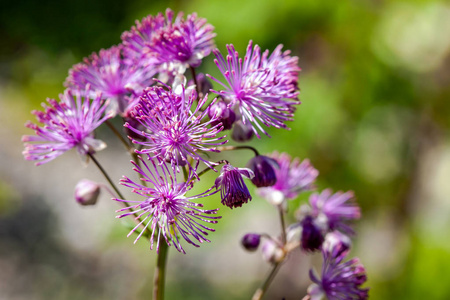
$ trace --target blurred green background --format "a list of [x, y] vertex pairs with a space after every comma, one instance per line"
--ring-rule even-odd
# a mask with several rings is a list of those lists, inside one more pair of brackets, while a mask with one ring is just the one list
[[[299, 57], [301, 102], [290, 131], [271, 130], [272, 139], [265, 137], [251, 143], [263, 152], [283, 151], [303, 159], [307, 157], [320, 172], [318, 189], [354, 190], [364, 216], [356, 225], [357, 234], [351, 255], [360, 257], [367, 270], [371, 299], [450, 299], [450, 138], [450, 5], [444, 1], [385, 1], [381, 0], [325, 1], [310, 0], [230, 1], [205, 0], [191, 1], [78, 1], [20, 0], [0, 3], [0, 135], [0, 299], [150, 299], [155, 255], [143, 240], [134, 245], [126, 236], [127, 230], [114, 218], [116, 206], [105, 193], [95, 207], [81, 208], [72, 200], [73, 188], [82, 177], [104, 181], [94, 166], [83, 167], [74, 151], [38, 168], [23, 160], [21, 135], [32, 133], [22, 125], [29, 119], [34, 121], [30, 111], [39, 108], [46, 97], [57, 98], [69, 68], [93, 52], [120, 43], [120, 34], [131, 27], [136, 19], [171, 8], [175, 11], [196, 12], [215, 27], [217, 47], [223, 51], [229, 42], [242, 54], [250, 38], [264, 49], [272, 50], [281, 43]], [[188, 255], [170, 252], [166, 299], [249, 299], [269, 268], [257, 253], [245, 253], [239, 245], [239, 239], [246, 231], [278, 233], [277, 215], [266, 201], [255, 196], [252, 202], [241, 209], [221, 209], [223, 219], [211, 236], [211, 242], [197, 249], [186, 245]], [[309, 284], [307, 270], [320, 260], [317, 256], [307, 256], [297, 253], [282, 269], [268, 293], [267, 299], [302, 299]], [[127, 155], [112, 145], [98, 155], [117, 180], [130, 169]], [[200, 67], [203, 72], [218, 75], [210, 55]], [[228, 154], [231, 161], [244, 166], [251, 153], [240, 153], [238, 157]], [[291, 222], [299, 204], [308, 197], [304, 196], [290, 203]], [[112, 140], [107, 129], [98, 133], [107, 141]], [[216, 197], [211, 206], [216, 207], [220, 200]]]

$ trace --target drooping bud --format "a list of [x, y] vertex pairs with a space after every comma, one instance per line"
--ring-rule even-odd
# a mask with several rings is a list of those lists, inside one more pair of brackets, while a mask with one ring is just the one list
[[257, 250], [260, 244], [261, 236], [262, 235], [251, 233], [245, 235], [244, 236], [241, 241], [242, 246], [248, 251], [252, 251], [252, 252]]
[[233, 140], [234, 140], [238, 142], [245, 142], [251, 140], [254, 134], [251, 124], [248, 122], [245, 124], [240, 120], [234, 123], [231, 136]]
[[84, 206], [96, 204], [98, 197], [100, 193], [100, 185], [97, 183], [93, 181], [85, 179], [81, 179], [77, 184], [75, 188], [74, 195], [75, 199], [79, 204]]
[[258, 187], [266, 187], [271, 186], [275, 184], [277, 180], [276, 175], [274, 168], [278, 166], [278, 163], [273, 159], [266, 156], [261, 155], [257, 155], [248, 162], [246, 166], [254, 172], [255, 176], [251, 180], [254, 185]]
[[324, 237], [321, 229], [315, 221], [312, 216], [307, 216], [301, 221], [302, 231], [300, 239], [301, 243], [300, 245], [303, 250], [308, 251], [312, 251], [319, 250], [324, 240]]
[[262, 255], [264, 260], [271, 263], [275, 263], [279, 262], [283, 260], [285, 256], [285, 253], [281, 247], [274, 241], [270, 239], [266, 239], [263, 244], [262, 247]]
[[221, 190], [221, 203], [231, 208], [240, 207], [245, 203], [252, 199], [252, 198], [248, 189], [244, 182], [243, 177], [244, 176], [251, 179], [254, 175], [250, 169], [244, 168], [237, 168], [227, 163], [223, 166], [220, 174], [215, 181], [215, 188]]
[[236, 119], [236, 115], [232, 109], [228, 107], [228, 105], [225, 101], [221, 100], [220, 100], [216, 102], [209, 108], [208, 115], [211, 119], [215, 116], [217, 117], [217, 121], [210, 123], [214, 126], [221, 122], [224, 129], [224, 130], [228, 130], [231, 129]]

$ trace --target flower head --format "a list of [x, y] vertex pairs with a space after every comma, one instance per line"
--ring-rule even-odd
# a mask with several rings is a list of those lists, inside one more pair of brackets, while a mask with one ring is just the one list
[[[26, 123], [26, 127], [35, 130], [36, 135], [23, 135], [22, 140], [25, 144], [25, 150], [22, 152], [26, 160], [38, 161], [35, 165], [40, 165], [49, 162], [72, 148], [76, 148], [79, 154], [83, 156], [88, 154], [92, 154], [105, 148], [106, 144], [100, 140], [94, 139], [94, 130], [112, 115], [104, 115], [108, 102], [103, 101], [99, 93], [91, 100], [88, 96], [82, 97], [80, 92], [67, 89], [60, 97], [60, 103], [53, 99], [47, 99], [49, 106], [43, 104], [45, 111], [34, 111], [32, 112], [40, 123], [44, 124], [43, 128], [31, 122]], [[89, 86], [83, 94], [90, 95]]]
[[142, 57], [153, 64], [158, 65], [167, 70], [176, 70], [180, 73], [184, 73], [186, 66], [196, 67], [200, 65], [202, 58], [210, 54], [214, 45], [213, 39], [216, 35], [212, 32], [214, 27], [206, 23], [206, 19], [198, 18], [196, 13], [187, 16], [185, 20], [181, 11], [175, 18], [174, 11], [167, 9], [165, 18], [161, 13], [155, 17], [149, 16], [145, 18], [128, 32], [122, 33], [122, 39], [126, 49], [126, 55], [133, 57]]
[[[220, 216], [214, 216], [218, 209], [210, 210], [202, 209], [203, 205], [191, 201], [193, 200], [211, 195], [217, 192], [210, 189], [198, 195], [188, 197], [184, 195], [193, 188], [190, 182], [193, 180], [194, 172], [190, 170], [186, 182], [178, 182], [176, 176], [176, 172], [170, 168], [159, 158], [152, 159], [147, 163], [143, 158], [139, 157], [142, 167], [133, 162], [134, 170], [142, 176], [141, 180], [152, 185], [151, 188], [135, 182], [125, 176], [121, 180], [122, 185], [132, 188], [133, 192], [145, 198], [144, 200], [133, 201], [121, 199], [114, 200], [127, 203], [131, 205], [116, 212], [128, 211], [116, 217], [119, 218], [134, 215], [136, 219], [141, 219], [140, 223], [127, 235], [129, 236], [141, 226], [144, 227], [134, 242], [138, 241], [147, 228], [152, 232], [150, 237], [151, 247], [153, 250], [154, 240], [159, 241], [162, 235], [169, 246], [173, 244], [178, 251], [186, 253], [181, 245], [179, 237], [181, 237], [187, 242], [199, 248], [198, 243], [209, 242], [206, 237], [209, 231], [214, 231], [214, 229], [208, 227], [202, 223], [216, 223]], [[159, 243], [155, 248], [159, 249]]]
[[65, 85], [73, 89], [84, 90], [87, 83], [90, 84], [92, 92], [101, 92], [104, 99], [111, 99], [114, 111], [122, 113], [124, 112], [128, 103], [126, 95], [130, 93], [140, 95], [144, 89], [152, 83], [152, 79], [157, 71], [152, 65], [145, 64], [141, 61], [136, 61], [129, 65], [122, 57], [122, 46], [114, 46], [108, 49], [102, 49], [98, 54], [94, 53], [87, 58], [85, 58], [83, 63], [76, 64], [69, 72], [69, 76], [66, 80]]
[[297, 57], [289, 57], [289, 51], [281, 52], [281, 45], [277, 47], [269, 58], [267, 50], [261, 55], [259, 46], [255, 45], [252, 51], [252, 40], [248, 45], [246, 54], [243, 60], [239, 56], [233, 45], [227, 45], [228, 54], [225, 59], [217, 49], [213, 51], [216, 57], [215, 62], [226, 81], [226, 84], [209, 75], [211, 79], [223, 86], [224, 90], [214, 91], [230, 102], [230, 107], [235, 107], [239, 113], [241, 119], [244, 124], [250, 122], [255, 135], [259, 138], [259, 131], [269, 136], [260, 124], [280, 128], [287, 128], [284, 121], [291, 121], [296, 104], [301, 104], [297, 99], [298, 95], [297, 77], [300, 69], [297, 65]]
[[310, 278], [314, 283], [307, 289], [311, 300], [319, 300], [325, 297], [329, 300], [363, 300], [368, 298], [368, 288], [361, 288], [361, 286], [367, 279], [364, 266], [360, 262], [358, 258], [354, 258], [348, 261], [343, 262], [348, 252], [348, 245], [343, 242], [332, 242], [322, 248], [323, 263], [320, 277], [310, 269]]
[[202, 161], [209, 166], [213, 166], [213, 163], [203, 158], [200, 154], [203, 152], [219, 152], [215, 147], [224, 144], [227, 140], [223, 141], [224, 137], [217, 137], [217, 135], [222, 129], [221, 124], [210, 125], [216, 121], [215, 117], [208, 121], [203, 121], [208, 114], [208, 109], [202, 112], [199, 110], [207, 102], [207, 96], [199, 100], [191, 112], [191, 108], [194, 104], [196, 97], [196, 93], [186, 96], [184, 86], [180, 94], [175, 93], [171, 88], [166, 86], [166, 89], [159, 87], [152, 87], [147, 89], [134, 109], [133, 116], [139, 123], [145, 127], [146, 131], [139, 130], [126, 123], [124, 126], [147, 139], [143, 140], [132, 139], [133, 143], [140, 144], [145, 147], [137, 153], [147, 154], [152, 157], [159, 157], [163, 160], [167, 160], [171, 162], [174, 167], [181, 163], [186, 164], [189, 156], [195, 160]]
[[319, 193], [315, 193], [310, 196], [309, 201], [311, 208], [311, 215], [316, 218], [321, 218], [325, 219], [330, 231], [339, 230], [343, 231], [347, 233], [351, 233], [354, 231], [345, 222], [350, 220], [359, 219], [361, 214], [359, 206], [354, 201], [354, 196], [353, 192], [349, 191], [345, 193], [341, 192], [332, 193], [331, 189], [327, 189]]
[[257, 190], [260, 195], [264, 197], [270, 202], [275, 205], [279, 205], [287, 199], [293, 199], [297, 197], [300, 192], [314, 189], [313, 188], [313, 184], [319, 172], [310, 164], [309, 160], [305, 159], [301, 163], [298, 158], [291, 160], [291, 157], [287, 154], [274, 152], [270, 157], [274, 159], [280, 167], [275, 169], [275, 172], [277, 180], [273, 186], [261, 188]]
[[215, 181], [215, 185], [216, 189], [220, 188], [221, 194], [222, 204], [227, 206], [231, 208], [237, 207], [241, 207], [245, 203], [252, 199], [252, 198], [248, 189], [244, 182], [243, 177], [244, 176], [251, 179], [254, 175], [250, 169], [244, 168], [237, 168], [227, 163], [223, 166], [220, 174]]

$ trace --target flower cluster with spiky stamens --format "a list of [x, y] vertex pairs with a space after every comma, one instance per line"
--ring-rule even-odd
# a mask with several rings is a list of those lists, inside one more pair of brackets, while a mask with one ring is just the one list
[[301, 104], [297, 99], [298, 95], [297, 77], [300, 70], [297, 65], [297, 57], [289, 57], [289, 51], [281, 52], [282, 45], [277, 47], [269, 58], [266, 50], [262, 56], [258, 44], [252, 49], [252, 41], [250, 41], [247, 48], [246, 54], [243, 60], [239, 56], [233, 45], [227, 45], [228, 54], [225, 59], [218, 49], [213, 51], [216, 57], [214, 61], [225, 78], [226, 84], [208, 74], [210, 78], [218, 83], [225, 89], [220, 91], [214, 91], [229, 101], [229, 105], [237, 110], [243, 123], [250, 122], [255, 135], [259, 138], [259, 131], [269, 136], [261, 124], [278, 128], [287, 128], [284, 121], [292, 121], [293, 113], [295, 109], [294, 105]]
[[44, 124], [44, 127], [40, 127], [34, 123], [28, 122], [25, 127], [35, 130], [36, 135], [24, 135], [21, 140], [25, 143], [25, 150], [22, 152], [26, 160], [38, 161], [35, 165], [41, 165], [54, 159], [70, 149], [75, 148], [81, 156], [94, 153], [105, 148], [106, 144], [99, 140], [95, 139], [93, 133], [95, 129], [112, 116], [104, 113], [108, 103], [103, 101], [100, 94], [90, 99], [90, 92], [89, 87], [82, 93], [76, 91], [66, 90], [60, 97], [61, 101], [59, 102], [53, 99], [47, 99], [49, 106], [43, 103], [44, 111], [34, 111], [32, 112], [40, 123]]
[[150, 239], [152, 250], [156, 237], [157, 243], [156, 248], [158, 252], [160, 238], [163, 237], [169, 246], [173, 244], [178, 251], [186, 253], [181, 245], [178, 235], [194, 246], [199, 247], [198, 243], [209, 242], [206, 237], [209, 231], [216, 231], [204, 225], [203, 223], [216, 223], [220, 216], [214, 216], [218, 209], [210, 210], [202, 209], [203, 205], [191, 201], [193, 200], [209, 196], [217, 192], [210, 189], [198, 195], [187, 197], [185, 195], [192, 187], [196, 167], [189, 171], [187, 178], [185, 182], [178, 182], [176, 172], [170, 168], [158, 157], [150, 159], [148, 163], [140, 157], [139, 158], [142, 168], [133, 162], [134, 170], [142, 176], [141, 180], [152, 185], [151, 188], [135, 182], [125, 176], [121, 180], [122, 185], [132, 188], [133, 192], [145, 198], [145, 200], [135, 201], [120, 199], [113, 199], [120, 202], [125, 202], [132, 205], [116, 211], [118, 212], [129, 211], [116, 217], [119, 218], [134, 215], [136, 219], [143, 218], [135, 228], [130, 231], [129, 236], [143, 224], [145, 226], [135, 240], [136, 243], [148, 227], [152, 232]]
[[125, 111], [128, 104], [126, 97], [129, 94], [136, 95], [140, 95], [145, 87], [149, 86], [152, 82], [152, 79], [158, 70], [151, 65], [144, 65], [142, 61], [138, 61], [128, 64], [122, 57], [123, 45], [118, 46], [114, 46], [108, 49], [103, 49], [96, 53], [91, 54], [88, 58], [84, 58], [84, 62], [73, 66], [65, 83], [66, 86], [73, 89], [84, 90], [85, 86], [89, 83], [93, 92], [101, 92], [104, 99], [111, 99], [114, 111], [121, 113]]
[[[367, 279], [364, 266], [360, 262], [358, 258], [354, 258], [344, 262], [350, 248], [342, 241], [338, 240], [322, 248], [323, 262], [321, 276], [310, 270], [310, 278], [314, 283], [308, 289], [309, 300], [321, 300], [324, 296], [329, 300], [361, 300], [368, 299], [368, 288], [361, 288], [361, 286]], [[327, 241], [331, 234], [334, 240], [336, 237], [332, 232], [327, 237]]]
[[145, 18], [128, 32], [125, 32], [122, 36], [123, 43], [127, 48], [126, 55], [132, 58], [143, 59], [168, 71], [173, 70], [184, 72], [186, 66], [197, 67], [200, 65], [202, 58], [210, 54], [214, 46], [213, 38], [216, 36], [213, 32], [214, 27], [206, 23], [206, 19], [198, 18], [196, 13], [187, 16], [186, 21], [181, 12], [174, 18], [174, 12], [168, 8], [166, 11], [166, 19], [162, 14], [158, 14], [155, 18], [150, 16]]
[[207, 96], [199, 100], [192, 112], [190, 110], [196, 100], [196, 92], [186, 97], [184, 85], [180, 94], [173, 92], [171, 88], [166, 86], [165, 88], [161, 87], [151, 87], [146, 90], [132, 113], [133, 117], [142, 125], [146, 128], [146, 131], [139, 130], [134, 128], [127, 123], [124, 126], [139, 135], [143, 136], [145, 140], [140, 140], [132, 139], [133, 143], [139, 144], [146, 147], [140, 150], [135, 151], [142, 154], [147, 154], [151, 157], [158, 157], [162, 160], [170, 161], [173, 167], [176, 168], [180, 165], [188, 164], [192, 167], [189, 158], [204, 162], [209, 168], [217, 164], [207, 160], [201, 156], [201, 152], [219, 152], [216, 148], [216, 146], [225, 144], [228, 140], [224, 140], [225, 136], [217, 136], [223, 128], [220, 124], [212, 125], [208, 128], [210, 124], [215, 122], [215, 118], [204, 122], [209, 110], [200, 111], [201, 107], [207, 102]]

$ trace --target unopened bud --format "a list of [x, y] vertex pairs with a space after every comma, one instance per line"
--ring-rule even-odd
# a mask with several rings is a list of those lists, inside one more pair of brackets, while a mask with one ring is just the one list
[[258, 248], [260, 244], [261, 236], [258, 234], [248, 233], [250, 234], [246, 234], [242, 239], [241, 242], [244, 248], [249, 251], [256, 251]]
[[255, 175], [251, 180], [254, 185], [258, 187], [264, 187], [273, 186], [277, 180], [275, 171], [274, 167], [278, 165], [276, 161], [266, 156], [261, 155], [257, 155], [250, 160], [247, 164], [247, 168], [251, 169]]
[[227, 103], [221, 100], [219, 100], [212, 105], [208, 112], [208, 114], [211, 119], [215, 116], [217, 120], [211, 123], [214, 127], [216, 124], [221, 123], [224, 128], [224, 130], [228, 130], [231, 129], [236, 119], [236, 115], [232, 109], [228, 107]]
[[245, 124], [240, 120], [234, 123], [231, 136], [233, 140], [240, 142], [245, 142], [251, 140], [254, 134], [251, 124], [248, 122]]
[[92, 205], [96, 204], [98, 197], [100, 193], [100, 188], [99, 184], [93, 181], [85, 179], [81, 179], [77, 184], [75, 188], [74, 195], [75, 199], [79, 204], [84, 205]]
[[268, 239], [266, 240], [265, 240], [262, 246], [262, 253], [263, 259], [267, 261], [267, 262], [274, 263], [280, 262], [284, 259], [285, 255], [285, 253], [281, 247], [275, 242], [272, 240]]

